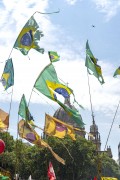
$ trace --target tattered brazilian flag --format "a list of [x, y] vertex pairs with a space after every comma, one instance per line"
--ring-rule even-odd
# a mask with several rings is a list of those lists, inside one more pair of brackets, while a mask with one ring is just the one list
[[70, 136], [72, 140], [76, 140], [75, 137], [75, 133], [73, 128], [74, 127], [70, 125], [65, 123], [64, 122], [59, 120], [54, 117], [51, 116], [47, 114], [45, 116], [45, 128], [44, 126], [45, 132], [46, 134], [52, 136], [54, 136], [59, 138], [63, 138], [67, 135], [68, 135]]
[[49, 149], [52, 154], [56, 159], [58, 161], [62, 163], [62, 164], [66, 164], [65, 163], [64, 159], [63, 159], [57, 154], [52, 150], [51, 146], [41, 139], [41, 138], [37, 133], [31, 126], [31, 124], [30, 124], [26, 121], [22, 119], [22, 120], [19, 121], [18, 126], [18, 132], [20, 137], [25, 139], [31, 143], [37, 145], [38, 147], [42, 147], [41, 146]]
[[70, 98], [70, 95], [74, 93], [73, 92], [72, 89], [71, 89], [65, 85], [59, 82], [56, 71], [55, 71], [54, 67], [51, 62], [49, 65], [45, 67], [38, 77], [34, 85], [34, 89], [35, 88], [44, 95], [50, 99], [57, 102], [68, 114], [68, 115], [72, 117], [75, 122], [81, 126], [79, 127], [83, 127], [84, 123], [83, 124], [82, 119], [80, 115], [77, 110], [71, 109], [73, 108], [68, 107], [64, 104], [58, 100], [57, 93], [63, 96], [65, 99]]
[[72, 120], [76, 122], [79, 126], [80, 128], [84, 128], [84, 124], [85, 125], [82, 119], [82, 117], [77, 109], [74, 109], [69, 107], [58, 100], [59, 101], [57, 101], [60, 106], [64, 109], [71, 118]]
[[9, 114], [4, 111], [1, 109], [0, 110], [0, 130], [6, 130], [9, 126]]
[[24, 93], [23, 95], [20, 102], [18, 114], [23, 118], [28, 121], [34, 120], [33, 117], [30, 112], [28, 108], [27, 104]]
[[120, 75], [120, 67], [118, 67], [114, 73], [113, 77], [117, 77], [117, 75]]
[[102, 85], [104, 83], [104, 79], [103, 79], [101, 67], [97, 64], [97, 60], [98, 61], [94, 56], [91, 51], [89, 45], [87, 40], [86, 45], [86, 60], [85, 65], [87, 68], [89, 74], [93, 74], [99, 81]]
[[48, 54], [51, 62], [55, 62], [60, 60], [60, 56], [56, 53], [58, 52], [51, 51], [48, 51]]
[[3, 73], [1, 79], [1, 81], [6, 91], [9, 87], [10, 87], [14, 85], [14, 70], [13, 66], [12, 59], [8, 59], [6, 62]]
[[38, 43], [40, 40], [40, 39], [43, 35], [42, 31], [39, 30], [39, 27], [33, 16], [32, 16], [25, 25], [21, 31], [14, 45], [14, 48], [17, 49], [21, 51], [23, 55], [27, 55], [30, 49], [32, 48], [36, 50], [41, 53], [44, 53], [44, 49], [39, 47]]
[[38, 134], [36, 132], [31, 126], [31, 125], [24, 120], [23, 119], [19, 121], [18, 126], [18, 132], [20, 137], [25, 139], [34, 144], [36, 144], [36, 143], [40, 138]]

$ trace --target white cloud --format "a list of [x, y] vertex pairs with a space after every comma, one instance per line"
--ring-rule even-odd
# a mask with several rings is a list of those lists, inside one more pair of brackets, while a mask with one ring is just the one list
[[[108, 21], [117, 14], [120, 9], [120, 0], [90, 0], [96, 5], [96, 9], [97, 8], [99, 12], [103, 13], [106, 17], [107, 22]], [[75, 5], [77, 3], [83, 1], [81, 0], [66, 0], [66, 2], [70, 5]]]
[[120, 9], [120, 0], [92, 0], [92, 2], [94, 2], [96, 6], [96, 7], [101, 13], [105, 14], [106, 18], [106, 20], [110, 20], [111, 18], [115, 16]]
[[[45, 12], [47, 7], [48, 7], [47, 0], [45, 1], [39, 1], [33, 0], [27, 1], [29, 0], [23, 0], [19, 1], [13, 0], [8, 6], [8, 2], [5, 0], [3, 1], [4, 7], [5, 8], [1, 7], [0, 11], [1, 21], [0, 26], [1, 32], [0, 34], [1, 42], [3, 42], [3, 44], [7, 44], [8, 47], [10, 45], [10, 41], [8, 41], [8, 39], [14, 42], [17, 36], [21, 30], [21, 27], [23, 27], [27, 21], [36, 11]], [[39, 15], [39, 21], [44, 22], [44, 15], [40, 14]], [[38, 13], [37, 14], [38, 16]]]
[[66, 0], [67, 3], [71, 5], [73, 5], [79, 0]]
[[64, 0], [70, 5], [74, 5], [78, 2], [84, 1], [82, 0]]
[[[45, 35], [40, 41], [41, 47], [45, 47], [45, 54], [43, 55], [32, 49], [29, 54], [31, 60], [28, 60], [28, 56], [24, 56], [17, 50], [13, 50], [12, 56], [14, 65], [15, 73], [15, 81], [13, 99], [18, 102], [23, 93], [25, 93], [28, 100], [35, 81], [38, 75], [43, 68], [49, 63], [49, 59], [47, 53], [47, 51], [53, 48], [55, 50], [59, 49], [59, 53], [62, 61], [56, 63], [55, 66], [58, 74], [61, 79], [67, 83], [68, 82], [70, 87], [75, 91], [76, 97], [81, 104], [90, 110], [89, 97], [88, 84], [87, 79], [86, 68], [84, 64], [85, 59], [80, 55], [85, 53], [83, 53], [84, 49], [70, 38], [64, 35], [63, 29], [53, 25], [50, 21], [48, 16], [44, 16], [39, 20], [40, 15], [36, 14], [35, 16], [39, 23], [41, 20], [41, 28]], [[103, 73], [105, 81], [105, 84], [101, 86], [97, 79], [93, 76], [90, 76], [91, 92], [93, 103], [95, 110], [99, 111], [100, 110], [106, 112], [106, 106], [108, 115], [110, 114], [112, 107], [116, 106], [117, 99], [119, 99], [119, 80], [112, 77], [113, 68], [111, 64], [107, 64], [102, 62], [99, 62], [103, 69]], [[25, 1], [20, 1], [19, 3], [15, 1], [12, 2], [7, 13], [10, 15], [9, 12], [12, 11], [10, 19], [12, 19], [12, 22], [16, 21], [12, 27], [9, 32], [8, 29], [11, 25], [11, 21], [7, 21], [7, 25], [1, 31], [3, 37], [7, 33], [7, 39], [4, 39], [6, 46], [0, 45], [3, 53], [1, 53], [1, 61], [5, 61], [8, 57], [10, 51], [14, 41], [16, 38], [18, 33], [21, 29], [21, 24], [23, 24], [23, 18], [25, 23], [26, 16], [30, 16], [30, 14], [38, 10], [37, 7], [41, 6], [41, 11], [44, 11], [48, 5], [43, 2], [43, 4], [39, 3], [34, 3], [37, 1], [30, 1], [30, 5], [27, 0]], [[1, 100], [9, 100], [8, 94], [4, 91], [4, 96], [0, 95]], [[8, 16], [4, 12], [2, 20], [4, 25]], [[24, 13], [21, 12], [19, 7], [23, 5], [22, 2], [25, 2], [24, 7]], [[39, 102], [37, 96], [33, 96], [35, 97], [31, 99], [34, 102]], [[4, 63], [1, 63], [0, 72], [2, 72], [4, 67]], [[4, 0], [5, 9], [8, 10], [8, 4]], [[107, 6], [107, 1], [102, 1], [103, 5]], [[3, 88], [0, 84], [0, 90], [3, 94]], [[19, 11], [20, 23], [17, 19]], [[30, 8], [31, 4], [34, 4], [32, 8]], [[79, 46], [79, 49], [75, 48]]]

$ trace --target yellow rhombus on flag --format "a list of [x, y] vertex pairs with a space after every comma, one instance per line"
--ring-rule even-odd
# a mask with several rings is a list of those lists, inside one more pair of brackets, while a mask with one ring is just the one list
[[117, 178], [111, 177], [101, 177], [101, 180], [119, 180]]

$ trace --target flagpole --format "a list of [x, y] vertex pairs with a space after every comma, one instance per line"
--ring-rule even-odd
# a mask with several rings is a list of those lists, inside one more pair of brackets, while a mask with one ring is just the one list
[[[9, 112], [9, 125], [10, 123], [10, 116], [12, 104], [13, 91], [13, 85], [12, 87], [12, 92], [10, 101]], [[7, 134], [6, 135], [6, 144], [7, 142]], [[8, 132], [8, 126], [7, 128], [7, 132]], [[7, 147], [6, 148], [7, 150]]]
[[[92, 103], [91, 90], [90, 88], [89, 75], [87, 71], [88, 82], [89, 92], [90, 101], [91, 109], [91, 113], [93, 114], [91, 114], [93, 122], [94, 123], [95, 123], [94, 118], [93, 108]], [[96, 150], [98, 151], [97, 141], [95, 137], [96, 143]], [[95, 126], [94, 128], [94, 134], [95, 132]]]
[[105, 152], [106, 148], [108, 141], [112, 128], [114, 122], [117, 114], [118, 109], [120, 104], [120, 99], [116, 109], [113, 119], [110, 129], [108, 135], [105, 146], [104, 150]]
[[[94, 118], [93, 108], [92, 103], [91, 90], [90, 88], [89, 75], [87, 70], [88, 83], [89, 91], [90, 103], [92, 116], [93, 124], [95, 123]], [[100, 176], [102, 175], [99, 173], [99, 162], [100, 164], [99, 158], [97, 158], [98, 162], [97, 163], [97, 177]], [[95, 136], [96, 145], [96, 149], [97, 155], [98, 157], [98, 149], [97, 140]], [[94, 135], [95, 133], [95, 125], [94, 127]]]
[[[34, 91], [34, 87], [33, 85], [32, 91], [31, 91], [28, 103], [28, 108], [29, 106], [32, 95], [33, 92], [37, 93], [36, 94], [40, 96], [36, 91]], [[47, 105], [48, 103], [50, 107], [51, 106], [54, 111], [55, 111], [55, 110], [52, 105], [50, 105], [46, 100]]]
[[92, 120], [94, 120], [94, 116], [92, 103], [91, 91], [90, 87], [89, 76], [87, 71], [88, 83], [89, 91], [90, 103], [92, 116]]
[[28, 108], [29, 106], [32, 95], [34, 87], [34, 85], [31, 91], [28, 103]]
[[[40, 96], [37, 92], [34, 91], [34, 85], [31, 91], [28, 103], [28, 107], [29, 107], [30, 102], [32, 95], [33, 91]], [[41, 71], [36, 80], [34, 84], [35, 85], [39, 76], [44, 72], [44, 70], [52, 63], [49, 63], [49, 64], [45, 66], [43, 70]], [[56, 110], [52, 107], [54, 110], [54, 111]], [[48, 102], [47, 101], [47, 103], [48, 103]], [[50, 105], [50, 104], [49, 103], [49, 105]]]
[[[13, 92], [13, 87], [12, 85], [12, 89], [10, 101], [9, 114], [9, 119], [10, 121], [10, 116], [12, 104], [12, 100]], [[13, 46], [8, 57], [8, 60], [4, 61], [7, 62], [8, 61], [12, 53], [13, 49]], [[6, 137], [6, 142], [7, 140], [7, 135]], [[7, 127], [7, 131], [8, 133], [8, 129]]]
[[64, 146], [72, 160], [74, 163], [74, 159], [70, 153], [67, 147], [63, 144], [61, 140], [59, 138], [59, 142]]
[[[18, 114], [17, 127], [17, 133], [16, 144], [15, 148], [16, 148], [15, 154], [16, 152], [16, 162], [15, 171], [15, 175], [18, 174], [19, 174], [19, 164], [17, 152], [18, 148], [18, 143], [19, 135], [18, 137], [19, 133], [18, 127], [19, 119], [19, 114]], [[20, 150], [21, 150], [21, 149], [20, 148]]]
[[44, 100], [45, 99], [40, 96], [40, 94], [38, 94], [34, 89], [33, 92], [37, 94], [37, 95], [41, 97], [42, 100], [43, 99], [54, 111], [56, 111], [52, 105], [47, 102], [49, 101]]
[[[9, 118], [10, 120], [10, 116], [12, 104], [13, 91], [13, 85], [12, 87], [12, 91], [10, 103], [9, 112]], [[11, 56], [12, 52], [14, 48], [14, 46], [13, 46], [8, 57], [8, 60]], [[4, 61], [7, 62], [9, 60]], [[14, 67], [14, 66], [13, 65], [13, 67]]]
[[48, 12], [46, 13], [37, 11], [32, 15], [33, 17], [35, 13], [44, 14], [53, 14], [61, 12], [60, 11], [60, 9], [57, 10], [59, 11]]
[[[9, 113], [9, 117], [10, 119], [10, 115], [12, 104], [13, 91], [13, 85], [12, 87], [11, 98], [10, 102]], [[9, 59], [12, 53], [13, 49], [13, 46], [8, 57], [8, 59]], [[8, 60], [4, 61], [7, 62], [7, 61]], [[13, 67], [14, 67], [14, 66], [13, 65]]]
[[12, 103], [13, 91], [13, 85], [12, 88], [11, 96], [10, 105], [9, 112], [9, 116], [10, 118], [11, 106], [12, 108]]
[[[9, 122], [10, 122], [10, 116], [12, 103], [13, 89], [13, 85], [12, 87], [11, 97], [10, 100], [9, 113]], [[13, 46], [12, 48], [9, 55], [7, 61], [6, 59], [5, 64], [9, 59], [12, 53], [13, 49]], [[8, 137], [7, 135], [8, 131], [8, 130], [8, 126], [6, 132], [7, 132], [6, 135], [6, 144], [8, 140], [7, 136]], [[5, 152], [7, 150], [7, 146], [6, 145], [6, 149]], [[5, 163], [5, 165], [6, 165], [6, 164]], [[9, 123], [9, 124], [10, 124], [10, 123]]]

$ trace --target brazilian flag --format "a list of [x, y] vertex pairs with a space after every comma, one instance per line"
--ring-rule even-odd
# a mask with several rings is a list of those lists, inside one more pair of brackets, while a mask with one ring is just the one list
[[85, 126], [84, 125], [83, 121], [82, 123], [82, 118], [78, 111], [69, 107], [68, 107], [64, 104], [58, 99], [57, 94], [58, 94], [62, 95], [65, 99], [70, 98], [70, 95], [74, 93], [73, 92], [72, 89], [71, 89], [65, 85], [61, 83], [58, 79], [57, 74], [52, 63], [49, 64], [49, 65], [45, 67], [38, 77], [34, 85], [35, 90], [36, 89], [44, 95], [50, 99], [57, 102], [68, 114], [68, 115], [72, 117], [73, 120], [81, 127]]
[[49, 98], [55, 101], [57, 100], [57, 96], [56, 93], [60, 94], [61, 95], [65, 98], [69, 98], [70, 96], [71, 93], [72, 95], [72, 90], [68, 87], [60, 82], [59, 81], [55, 70], [53, 65], [52, 64], [51, 62], [49, 65], [45, 67], [43, 71], [41, 72], [36, 81], [34, 85], [35, 88], [40, 92]]
[[93, 74], [98, 80], [102, 85], [104, 83], [104, 79], [103, 79], [101, 67], [97, 64], [97, 60], [98, 61], [94, 56], [91, 51], [87, 40], [86, 45], [86, 60], [85, 65], [87, 68], [88, 73], [92, 75]]
[[113, 77], [117, 77], [117, 75], [120, 75], [120, 67], [118, 67], [114, 73]]
[[28, 108], [27, 104], [24, 93], [23, 95], [20, 102], [18, 114], [23, 118], [26, 120], [30, 121], [34, 119], [33, 118]]
[[48, 54], [51, 62], [55, 62], [59, 61], [60, 57], [57, 53], [58, 52], [52, 51], [48, 51]]
[[6, 91], [9, 87], [10, 87], [14, 85], [14, 69], [12, 61], [12, 59], [8, 59], [6, 62], [3, 73], [1, 79], [1, 81]]
[[40, 40], [40, 39], [43, 35], [42, 31], [39, 30], [39, 27], [33, 16], [27, 21], [27, 22], [21, 31], [14, 45], [14, 48], [19, 50], [21, 51], [23, 55], [27, 55], [30, 49], [32, 48], [36, 50], [41, 53], [44, 53], [44, 49], [39, 47], [38, 43]]

